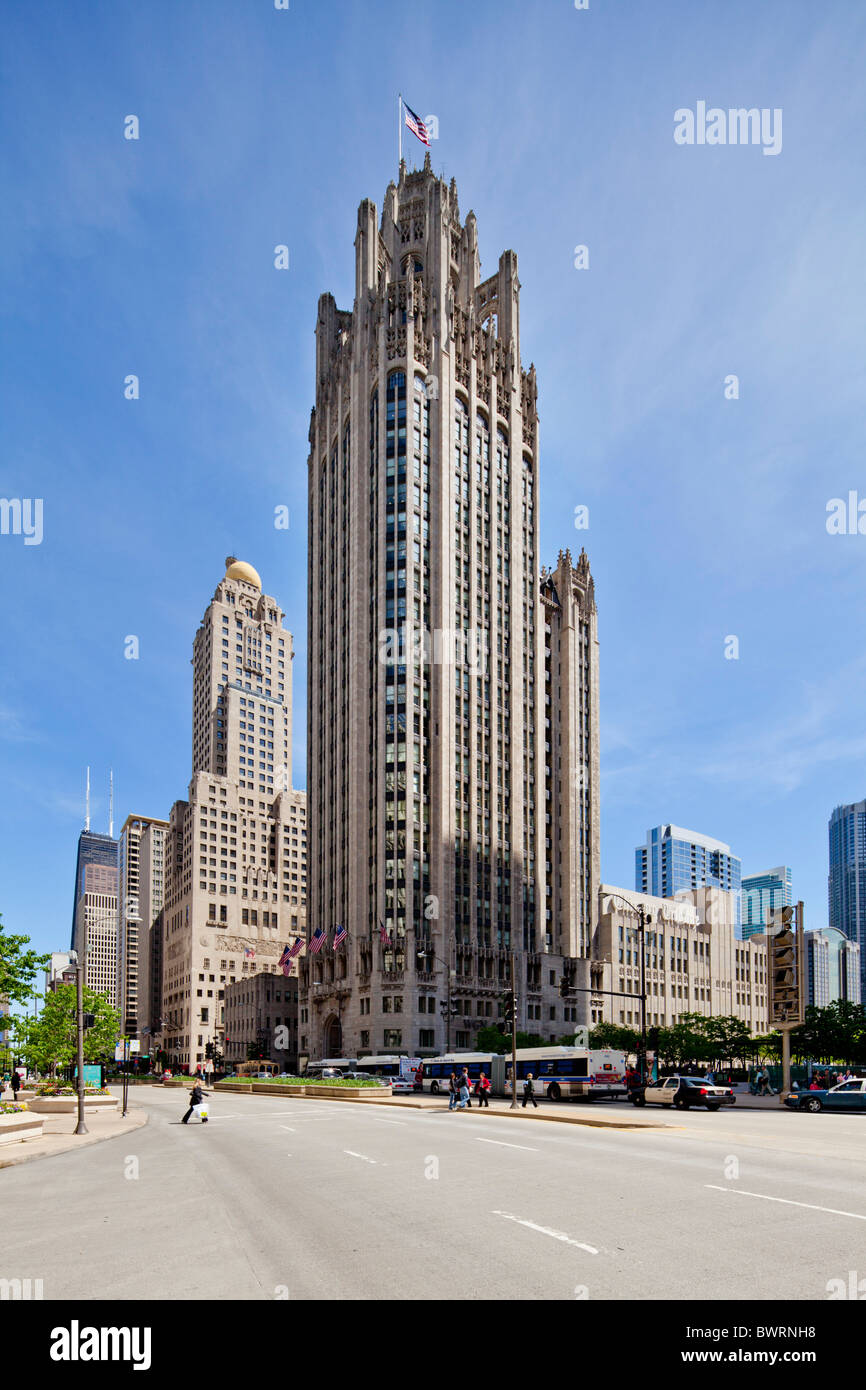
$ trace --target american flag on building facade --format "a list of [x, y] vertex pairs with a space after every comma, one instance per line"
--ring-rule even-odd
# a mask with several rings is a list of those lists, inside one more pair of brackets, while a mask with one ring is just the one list
[[309, 950], [309, 954], [317, 954], [326, 940], [327, 934], [323, 928], [318, 928], [314, 933], [310, 941]]
[[256, 954], [254, 948], [244, 948], [244, 959], [254, 959]]
[[298, 956], [303, 948], [304, 942], [303, 937], [298, 937], [290, 948], [288, 948], [288, 954], [290, 959], [293, 959]]
[[345, 926], [339, 925], [335, 930], [335, 934], [333, 944], [333, 948], [336, 952], [338, 948], [347, 937], [347, 932]]
[[385, 945], [390, 946], [392, 944], [390, 936], [385, 926], [384, 922], [380, 920], [380, 939]]
[[404, 102], [403, 104], [405, 113], [405, 124], [425, 146], [430, 147], [430, 141], [428, 129], [424, 121]]

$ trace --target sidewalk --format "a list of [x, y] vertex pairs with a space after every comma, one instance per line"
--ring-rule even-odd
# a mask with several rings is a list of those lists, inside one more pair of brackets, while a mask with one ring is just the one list
[[9, 1143], [0, 1146], [0, 1169], [27, 1162], [31, 1160], [77, 1149], [119, 1136], [142, 1127], [148, 1122], [145, 1110], [130, 1108], [124, 1119], [119, 1108], [115, 1111], [98, 1110], [86, 1113], [84, 1120], [89, 1134], [77, 1137], [74, 1133], [77, 1123], [77, 1112], [44, 1117], [42, 1138]]

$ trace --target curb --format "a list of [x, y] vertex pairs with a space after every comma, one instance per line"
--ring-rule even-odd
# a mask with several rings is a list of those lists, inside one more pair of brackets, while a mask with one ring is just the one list
[[[110, 1133], [99, 1134], [89, 1133], [85, 1136], [77, 1136], [64, 1134], [43, 1136], [44, 1139], [58, 1139], [71, 1142], [64, 1143], [62, 1147], [41, 1152], [25, 1152], [0, 1156], [0, 1169], [61, 1155], [85, 1147], [117, 1138], [145, 1126], [150, 1118], [144, 1110], [130, 1109], [122, 1126]], [[22, 1141], [21, 1148], [25, 1148], [26, 1141]]]

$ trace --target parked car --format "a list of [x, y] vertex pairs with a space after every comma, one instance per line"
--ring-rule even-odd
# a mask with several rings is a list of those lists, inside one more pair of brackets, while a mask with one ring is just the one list
[[791, 1091], [784, 1096], [784, 1105], [792, 1109], [816, 1113], [822, 1110], [847, 1111], [866, 1111], [866, 1078], [857, 1078], [837, 1084], [830, 1089]]
[[695, 1077], [674, 1075], [632, 1090], [629, 1095], [633, 1103], [639, 1107], [648, 1103], [666, 1105], [682, 1110], [701, 1105], [710, 1111], [717, 1111], [720, 1107], [736, 1104], [732, 1087], [716, 1085]]
[[360, 1080], [367, 1081], [374, 1081], [378, 1086], [387, 1087], [390, 1083], [390, 1079], [376, 1076], [371, 1076], [369, 1072], [353, 1071], [349, 1071], [342, 1074], [345, 1080], [356, 1081]]

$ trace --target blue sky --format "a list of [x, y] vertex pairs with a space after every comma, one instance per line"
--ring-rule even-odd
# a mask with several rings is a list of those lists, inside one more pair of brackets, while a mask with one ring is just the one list
[[[130, 812], [165, 815], [190, 779], [191, 639], [230, 552], [254, 562], [295, 636], [295, 784], [304, 785], [306, 465], [317, 295], [326, 289], [351, 308], [356, 205], [381, 198], [396, 169], [396, 92], [440, 121], [433, 168], [457, 179], [462, 213], [476, 211], [484, 275], [508, 246], [520, 257], [522, 355], [539, 377], [542, 561], [585, 543], [596, 578], [601, 649], [602, 870], [605, 881], [632, 886], [634, 845], [664, 819], [728, 840], [749, 873], [788, 862], [811, 927], [826, 924], [827, 821], [834, 804], [866, 796], [864, 535], [827, 535], [826, 502], [866, 488], [863, 450], [866, 10], [845, 0], [729, 0], [723, 7], [665, 0], [594, 0], [581, 12], [568, 0], [441, 0], [425, 8], [384, 0], [293, 0], [287, 13], [265, 0], [151, 0], [141, 6], [0, 4], [0, 177], [3, 189], [0, 496], [44, 499], [43, 543], [0, 535], [0, 912], [44, 950], [68, 946], [71, 888], [88, 762], [94, 771], [93, 828], [107, 828], [109, 766], [115, 769], [116, 825]], [[698, 103], [783, 110], [783, 149], [675, 145], [674, 112]], [[273, 269], [275, 244], [290, 246], [291, 270]], [[124, 400], [126, 374], [140, 376], [141, 399]], [[140, 140], [122, 138], [126, 115], [140, 117]], [[290, 530], [273, 529], [276, 505], [290, 507]], [[126, 635], [140, 638], [140, 660], [123, 659]], [[574, 507], [589, 506], [589, 530], [574, 530]], [[589, 246], [589, 269], [574, 269], [575, 245]], [[725, 400], [724, 378], [738, 375], [740, 399]], [[727, 636], [739, 638], [739, 660], [724, 659]]]

